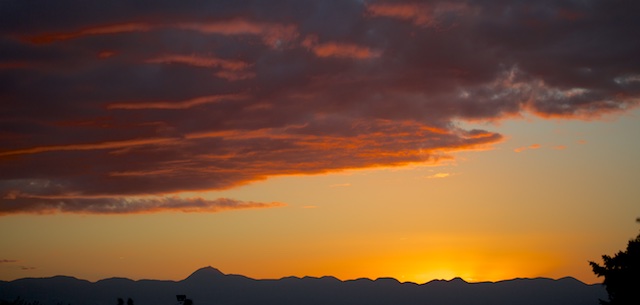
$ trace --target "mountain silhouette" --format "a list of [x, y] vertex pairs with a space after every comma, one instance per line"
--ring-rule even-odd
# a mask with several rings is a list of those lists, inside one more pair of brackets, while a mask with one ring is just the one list
[[215, 281], [220, 279], [226, 275], [214, 267], [208, 266], [197, 270], [187, 277], [184, 281], [191, 281], [200, 282]]
[[59, 276], [48, 278], [28, 278], [11, 281], [0, 281], [0, 300], [11, 301], [19, 297], [28, 302], [38, 302], [43, 305], [69, 304], [74, 305], [114, 305], [118, 298], [132, 298], [136, 305], [172, 305], [176, 303], [176, 295], [185, 295], [199, 305], [250, 305], [254, 304], [269, 305], [320, 305], [329, 304], [338, 305], [437, 304], [458, 305], [467, 304], [578, 305], [597, 305], [599, 298], [606, 299], [606, 292], [602, 284], [588, 285], [570, 277], [555, 280], [546, 278], [517, 279], [493, 282], [469, 283], [460, 278], [449, 280], [435, 280], [424, 284], [402, 283], [392, 278], [380, 278], [373, 280], [364, 278], [342, 281], [334, 277], [287, 277], [280, 279], [257, 280], [240, 275], [225, 274], [211, 266], [197, 270], [182, 281], [140, 280], [136, 281], [124, 278], [112, 278], [91, 282], [70, 277]]

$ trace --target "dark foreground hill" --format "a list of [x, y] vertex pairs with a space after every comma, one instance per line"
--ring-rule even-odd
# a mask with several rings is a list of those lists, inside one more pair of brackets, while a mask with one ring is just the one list
[[326, 304], [337, 305], [388, 305], [394, 304], [408, 305], [415, 304], [426, 305], [500, 304], [581, 305], [597, 305], [599, 298], [606, 299], [606, 293], [602, 285], [587, 285], [573, 278], [564, 278], [557, 280], [543, 278], [529, 279], [518, 279], [496, 282], [468, 283], [459, 278], [449, 281], [433, 281], [425, 284], [401, 283], [394, 279], [384, 278], [375, 280], [363, 279], [341, 281], [333, 277], [311, 278], [288, 277], [277, 280], [257, 280], [238, 275], [226, 275], [211, 266], [198, 270], [184, 280], [176, 281], [141, 280], [137, 281], [121, 278], [104, 279], [94, 283], [70, 277], [33, 278], [21, 279], [8, 282], [0, 281], [0, 300], [11, 301], [19, 297], [26, 301], [37, 301], [42, 305], [116, 305], [118, 298], [133, 298], [135, 305], [176, 305], [176, 295], [184, 294], [197, 305], [322, 305]]

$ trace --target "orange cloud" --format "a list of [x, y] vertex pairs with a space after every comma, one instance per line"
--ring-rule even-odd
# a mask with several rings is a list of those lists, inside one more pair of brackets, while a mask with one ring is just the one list
[[29, 39], [32, 42], [38, 44], [45, 44], [72, 39], [74, 39], [86, 36], [96, 35], [113, 34], [129, 32], [142, 32], [151, 30], [154, 26], [144, 23], [125, 23], [119, 24], [107, 25], [92, 27], [74, 32], [62, 33], [51, 33], [34, 36]]
[[430, 27], [438, 26], [442, 17], [448, 14], [462, 14], [470, 9], [465, 3], [445, 2], [440, 2], [434, 4], [412, 3], [375, 3], [366, 5], [368, 16], [375, 17], [387, 17], [410, 21], [415, 25]]
[[425, 177], [429, 179], [446, 178], [452, 176], [452, 174], [448, 173], [438, 173]]
[[208, 34], [233, 35], [257, 35], [262, 37], [264, 43], [269, 46], [276, 48], [287, 45], [295, 40], [299, 34], [296, 26], [273, 23], [267, 23], [251, 21], [244, 19], [234, 19], [232, 20], [203, 23], [184, 23], [176, 25], [178, 28], [196, 31]]
[[168, 55], [147, 60], [148, 63], [159, 63], [168, 64], [175, 63], [184, 64], [197, 67], [216, 68], [220, 68], [221, 70], [214, 73], [215, 76], [232, 81], [242, 80], [254, 78], [256, 74], [253, 72], [247, 71], [250, 66], [248, 63], [237, 60], [227, 60], [214, 57], [191, 56], [181, 55]]
[[148, 63], [177, 63], [189, 65], [199, 67], [203, 67], [214, 68], [218, 67], [222, 68], [226, 70], [237, 71], [246, 70], [250, 65], [245, 62], [237, 60], [228, 60], [222, 59], [215, 57], [211, 57], [179, 55], [167, 55], [147, 60]]
[[375, 3], [367, 6], [367, 12], [374, 17], [391, 17], [411, 21], [417, 25], [428, 25], [434, 22], [432, 14], [426, 6], [420, 4], [414, 3]]
[[529, 149], [533, 150], [541, 148], [541, 145], [539, 144], [533, 144], [527, 147], [521, 147], [514, 149], [514, 152], [519, 153], [521, 152]]
[[317, 57], [339, 57], [343, 58], [366, 59], [380, 57], [382, 52], [370, 48], [349, 43], [338, 43], [334, 42], [320, 43], [317, 42], [318, 38], [315, 36], [308, 36], [302, 43], [303, 46], [311, 50]]
[[214, 73], [215, 76], [221, 78], [231, 81], [245, 80], [254, 78], [257, 75], [253, 72], [241, 71], [234, 71], [222, 70], [224, 71], [219, 71]]
[[341, 57], [348, 58], [365, 59], [379, 57], [381, 52], [372, 50], [372, 49], [351, 44], [327, 43], [315, 45], [312, 50], [315, 54], [320, 57]]
[[257, 23], [242, 19], [234, 19], [235, 20], [205, 23], [184, 23], [177, 26], [180, 28], [194, 30], [205, 33], [215, 34], [232, 35], [252, 34], [255, 35], [263, 33], [271, 29], [268, 29], [269, 25]]
[[[303, 125], [294, 124], [278, 128], [216, 130], [188, 133], [178, 137], [36, 147], [29, 149], [6, 151], [0, 156], [21, 155], [16, 164], [49, 162], [53, 152], [76, 152], [64, 154], [74, 156], [58, 167], [59, 175], [67, 177], [64, 181], [54, 177], [34, 179], [17, 179], [0, 186], [0, 207], [9, 213], [19, 210], [21, 205], [30, 206], [41, 213], [64, 211], [82, 212], [81, 205], [93, 212], [108, 213], [98, 208], [115, 206], [120, 211], [124, 211], [123, 204], [128, 202], [148, 211], [169, 210], [164, 203], [120, 199], [126, 196], [175, 193], [186, 191], [220, 190], [275, 176], [323, 173], [353, 168], [368, 168], [430, 162], [446, 159], [451, 151], [480, 148], [501, 140], [501, 135], [478, 131], [453, 130], [444, 135], [440, 129], [427, 128], [418, 122], [398, 122], [387, 120], [362, 120], [356, 123], [350, 121], [319, 120]], [[181, 206], [181, 209], [197, 210], [192, 206]], [[112, 150], [106, 154], [103, 150]]]
[[112, 149], [130, 147], [152, 145], [162, 145], [169, 144], [177, 140], [174, 138], [149, 138], [145, 139], [137, 139], [117, 141], [112, 141], [97, 143], [76, 144], [60, 145], [42, 146], [23, 149], [9, 150], [0, 152], [0, 157], [15, 155], [22, 155], [58, 151], [78, 151], [97, 150]]
[[105, 59], [113, 56], [117, 53], [113, 51], [108, 51], [104, 50], [106, 51], [100, 51], [98, 54], [98, 58], [103, 59]]
[[136, 103], [112, 103], [107, 105], [107, 109], [125, 109], [129, 110], [150, 109], [186, 109], [206, 104], [217, 103], [221, 101], [238, 100], [246, 98], [246, 96], [241, 94], [230, 94], [228, 95], [218, 95], [204, 96], [181, 101], [171, 102], [167, 101]]
[[243, 19], [232, 19], [234, 20], [200, 23], [180, 23], [176, 24], [162, 23], [153, 24], [136, 22], [96, 26], [72, 32], [53, 33], [49, 33], [32, 36], [27, 40], [37, 44], [48, 44], [53, 42], [74, 39], [94, 35], [114, 34], [132, 32], [144, 32], [161, 28], [176, 28], [196, 31], [208, 34], [233, 35], [257, 35], [261, 36], [264, 42], [271, 47], [279, 47], [295, 40], [298, 35], [297, 28], [292, 25], [286, 25], [274, 23], [268, 23], [256, 22]]

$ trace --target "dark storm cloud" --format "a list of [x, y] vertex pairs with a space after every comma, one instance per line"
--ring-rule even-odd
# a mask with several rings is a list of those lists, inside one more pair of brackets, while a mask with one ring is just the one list
[[640, 4], [633, 1], [289, 1], [111, 1], [104, 3], [81, 1], [4, 1], [0, 3], [0, 100], [0, 210], [2, 214], [63, 212], [84, 213], [136, 213], [167, 210], [215, 211], [234, 208], [271, 206], [267, 204], [226, 204], [184, 199], [178, 204], [173, 194], [193, 190], [221, 190], [277, 175], [321, 173], [346, 169], [402, 165], [450, 158], [450, 151], [484, 148], [503, 139], [501, 135], [490, 131], [460, 129], [455, 122], [469, 120], [497, 120], [527, 111], [543, 117], [582, 119], [624, 111], [638, 104], [640, 93], [640, 24], [635, 16]]

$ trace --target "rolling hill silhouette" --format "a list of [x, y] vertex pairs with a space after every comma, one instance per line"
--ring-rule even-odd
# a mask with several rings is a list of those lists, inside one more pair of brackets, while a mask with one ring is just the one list
[[134, 280], [122, 278], [113, 278], [101, 280], [94, 283], [70, 277], [60, 276], [48, 278], [28, 278], [11, 281], [0, 281], [0, 299], [10, 301], [19, 297], [27, 301], [37, 301], [44, 305], [70, 304], [75, 305], [113, 305], [119, 297], [132, 298], [136, 305], [170, 305], [176, 303], [176, 295], [185, 294], [198, 305], [251, 305], [255, 304], [268, 305], [319, 305], [323, 304], [342, 305], [362, 304], [375, 305], [398, 304], [445, 304], [449, 305], [476, 304], [499, 304], [598, 305], [598, 298], [607, 299], [603, 285], [588, 285], [570, 277], [555, 280], [546, 278], [516, 279], [496, 282], [469, 283], [459, 278], [448, 281], [436, 280], [424, 284], [402, 283], [393, 278], [361, 279], [342, 281], [334, 277], [287, 277], [276, 280], [258, 280], [239, 275], [225, 274], [212, 267], [205, 267], [196, 271], [182, 281]]

